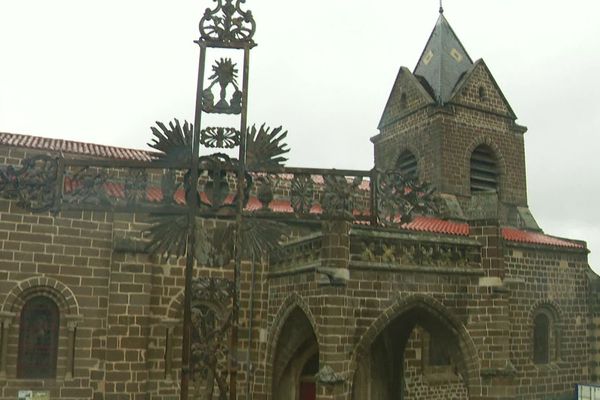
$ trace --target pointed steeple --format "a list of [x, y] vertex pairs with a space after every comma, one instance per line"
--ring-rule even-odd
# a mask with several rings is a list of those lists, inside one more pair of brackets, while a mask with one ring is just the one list
[[440, 104], [445, 104], [450, 98], [454, 88], [464, 73], [470, 70], [473, 65], [473, 62], [443, 14], [443, 8], [440, 8], [440, 16], [415, 69], [413, 74], [423, 78], [430, 87], [436, 100]]

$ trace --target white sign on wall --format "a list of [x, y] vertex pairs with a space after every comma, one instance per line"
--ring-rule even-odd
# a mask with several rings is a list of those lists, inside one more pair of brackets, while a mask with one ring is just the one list
[[50, 400], [50, 395], [48, 391], [38, 391], [24, 390], [20, 390], [18, 393], [18, 400]]
[[600, 386], [596, 385], [577, 385], [577, 400], [600, 400]]
[[18, 400], [31, 400], [32, 396], [32, 391], [22, 390], [21, 389], [18, 393]]

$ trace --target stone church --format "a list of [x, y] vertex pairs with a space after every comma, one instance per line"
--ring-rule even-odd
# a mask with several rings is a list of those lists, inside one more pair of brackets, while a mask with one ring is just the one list
[[[222, 349], [213, 357], [237, 357], [238, 398], [259, 400], [526, 399], [573, 399], [576, 385], [599, 381], [600, 310], [599, 281], [588, 265], [586, 243], [544, 234], [527, 205], [524, 138], [526, 132], [483, 59], [474, 62], [441, 12], [414, 71], [401, 66], [373, 139], [376, 168], [401, 170], [402, 174], [433, 184], [443, 205], [437, 215], [421, 215], [397, 228], [347, 221], [296, 224], [293, 237], [279, 248], [256, 259], [245, 259], [241, 274], [239, 347], [235, 356]], [[182, 259], [163, 259], [147, 253], [143, 245], [148, 216], [137, 213], [117, 213], [99, 207], [94, 211], [29, 212], [20, 206], [18, 196], [11, 195], [10, 171], [18, 170], [26, 158], [42, 154], [75, 158], [151, 161], [152, 152], [0, 132], [0, 400], [28, 398], [24, 390], [50, 399], [137, 400], [179, 399], [184, 275]], [[215, 400], [224, 396], [226, 377], [215, 370], [198, 372], [190, 398], [213, 398], [205, 388], [212, 387]], [[232, 276], [227, 263], [219, 267], [197, 266], [196, 275], [224, 281]], [[265, 205], [271, 212], [285, 212], [290, 200], [281, 194]], [[162, 195], [159, 188], [149, 188], [147, 201], [158, 201]], [[356, 187], [359, 195], [368, 198], [369, 184], [365, 181]], [[119, 187], [105, 187], [107, 197], [119, 197]], [[208, 310], [215, 298], [205, 298]]]

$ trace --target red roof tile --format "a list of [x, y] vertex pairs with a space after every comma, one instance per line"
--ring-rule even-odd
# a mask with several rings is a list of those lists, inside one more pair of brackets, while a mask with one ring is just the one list
[[[403, 229], [415, 231], [460, 236], [469, 236], [469, 225], [465, 223], [458, 223], [425, 216], [417, 216], [412, 222], [401, 225]], [[276, 199], [269, 203], [269, 209], [274, 212], [283, 213], [293, 213], [293, 209], [289, 201], [290, 200]], [[119, 183], [106, 183], [104, 186], [108, 195], [115, 198], [125, 198], [124, 185]], [[146, 196], [147, 200], [151, 202], [160, 202], [163, 198], [162, 190], [158, 187], [151, 187], [147, 189]], [[251, 197], [246, 207], [246, 211], [256, 211], [262, 209], [262, 203], [255, 197]], [[65, 179], [65, 193], [71, 192], [79, 187], [80, 183], [71, 179]], [[183, 189], [178, 189], [174, 196], [175, 202], [179, 205], [185, 205], [185, 197]], [[314, 204], [310, 211], [311, 214], [322, 214], [322, 209], [319, 204]], [[202, 202], [211, 203], [204, 192], [200, 192]], [[230, 194], [226, 198], [224, 204], [232, 204], [234, 196]], [[368, 215], [360, 214], [357, 210], [354, 214], [368, 217]], [[363, 220], [357, 220], [357, 223], [368, 223]]]
[[584, 243], [564, 239], [551, 236], [540, 233], [521, 230], [513, 228], [502, 228], [502, 234], [504, 239], [509, 241], [529, 244], [553, 246], [569, 248], [586, 249]]
[[[4, 145], [62, 152], [96, 157], [128, 160], [149, 161], [153, 158], [155, 152], [59, 139], [0, 132], [0, 145]], [[462, 236], [469, 236], [469, 225], [465, 223], [458, 223], [430, 217], [418, 216], [410, 223], [402, 225], [403, 229], [424, 232]], [[539, 233], [510, 228], [502, 228], [503, 239], [514, 242], [582, 249], [586, 248], [583, 243], [559, 238]], [[274, 200], [268, 205], [273, 212], [289, 213], [293, 212], [290, 202], [285, 200]], [[111, 196], [118, 198], [124, 198], [124, 188], [122, 184], [106, 184], [107, 193]], [[161, 189], [157, 187], [152, 187], [147, 190], [147, 200], [153, 202], [160, 202], [164, 198]], [[262, 207], [261, 203], [255, 198], [251, 198], [247, 206], [247, 210], [256, 211]], [[179, 189], [175, 195], [176, 204], [185, 205], [185, 200], [183, 190]], [[76, 182], [65, 180], [65, 191], [70, 192], [80, 185]], [[365, 179], [358, 188], [362, 190], [369, 190], [369, 181]], [[320, 206], [314, 205], [310, 212], [314, 214], [322, 213]], [[316, 184], [323, 184], [323, 178], [315, 175], [313, 179]], [[201, 193], [202, 201], [209, 202], [205, 194]], [[231, 194], [225, 201], [230, 203], [234, 200]], [[292, 178], [282, 174], [282, 178]]]
[[34, 149], [71, 153], [96, 157], [127, 160], [146, 161], [150, 161], [155, 153], [149, 151], [132, 149], [73, 141], [60, 139], [47, 138], [34, 136], [0, 132], [0, 145], [5, 145], [29, 148]]
[[409, 230], [434, 233], [462, 236], [468, 236], [470, 232], [469, 224], [465, 223], [460, 223], [438, 219], [438, 218], [422, 216], [417, 216], [409, 223], [402, 225], [402, 228]]
[[[409, 223], [402, 224], [401, 228], [406, 230], [458, 236], [468, 236], [470, 232], [469, 224], [448, 221], [426, 216], [417, 216]], [[580, 249], [585, 249], [585, 245], [580, 242], [563, 239], [535, 232], [521, 230], [513, 228], [502, 228], [502, 235], [505, 240], [522, 243]], [[281, 213], [293, 213], [290, 201], [278, 199], [272, 201], [269, 205], [270, 211]], [[105, 188], [108, 195], [115, 198], [123, 198], [125, 194], [123, 184], [113, 183], [106, 183]], [[147, 200], [151, 202], [160, 202], [163, 198], [162, 190], [157, 187], [149, 187], [146, 194]], [[246, 207], [247, 211], [256, 211], [262, 209], [262, 203], [255, 197], [251, 197]], [[81, 183], [65, 178], [65, 192], [70, 192], [79, 187]], [[178, 189], [174, 196], [176, 204], [185, 205], [185, 198], [183, 189]], [[322, 208], [317, 204], [310, 209], [310, 214], [322, 214]], [[233, 201], [234, 195], [228, 195], [224, 202], [230, 205]], [[200, 196], [203, 202], [210, 203], [205, 193], [201, 192]], [[359, 220], [358, 223], [365, 224], [368, 222]]]

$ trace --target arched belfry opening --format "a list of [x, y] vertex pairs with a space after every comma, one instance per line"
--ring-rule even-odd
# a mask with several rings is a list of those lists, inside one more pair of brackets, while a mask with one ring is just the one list
[[450, 392], [453, 399], [468, 399], [468, 383], [467, 358], [464, 353], [464, 346], [456, 330], [443, 316], [424, 305], [416, 304], [391, 320], [372, 342], [364, 354], [358, 359], [353, 386], [353, 400], [381, 400], [446, 399]]
[[494, 152], [490, 146], [483, 144], [475, 148], [471, 155], [470, 162], [470, 185], [471, 193], [482, 192], [498, 192], [499, 184], [499, 172], [497, 158]]
[[404, 150], [398, 157], [396, 161], [396, 169], [406, 178], [414, 179], [418, 178], [418, 164], [416, 156], [409, 150]]
[[287, 317], [277, 341], [273, 365], [272, 380], [272, 400], [316, 400], [316, 389], [315, 376], [319, 369], [319, 358], [318, 343], [310, 321], [300, 308], [294, 308]]

